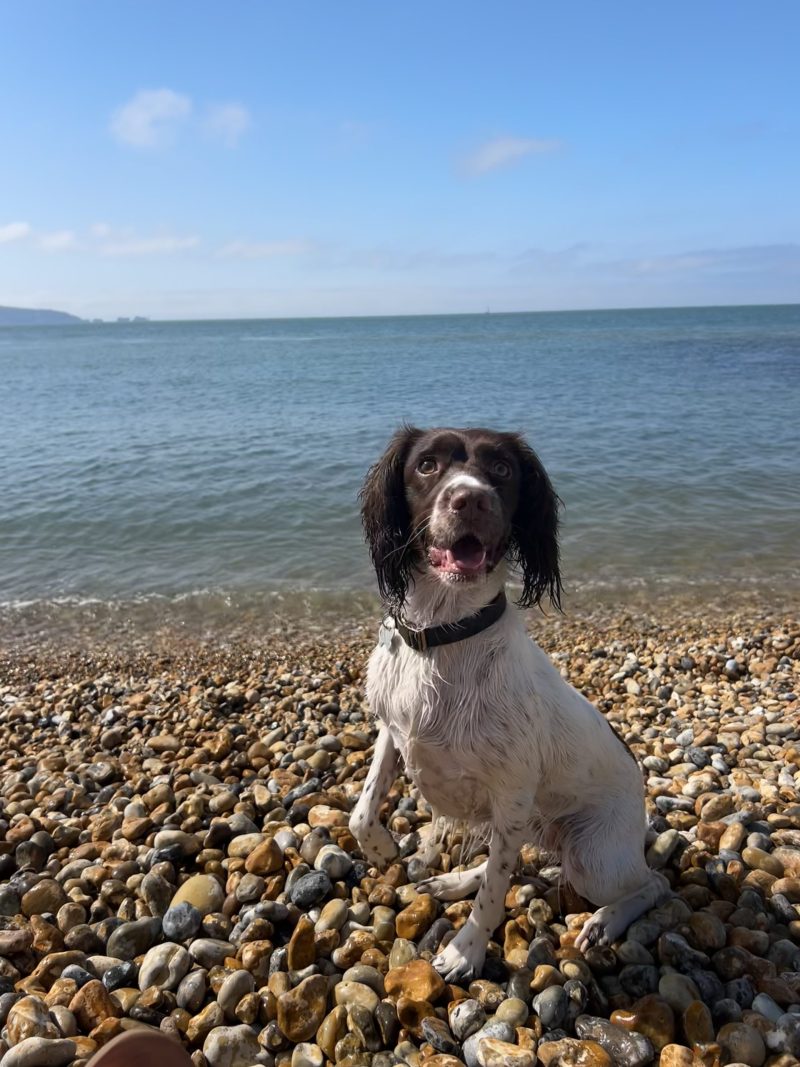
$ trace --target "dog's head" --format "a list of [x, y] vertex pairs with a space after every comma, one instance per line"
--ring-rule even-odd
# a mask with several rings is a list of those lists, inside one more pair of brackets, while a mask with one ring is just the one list
[[413, 573], [426, 571], [445, 583], [471, 583], [485, 578], [505, 558], [521, 567], [523, 590], [519, 602], [523, 607], [539, 603], [545, 595], [559, 608], [561, 588], [557, 534], [559, 500], [540, 461], [520, 435], [480, 429], [434, 429], [425, 431], [407, 426], [396, 432], [382, 458], [370, 469], [361, 492], [362, 518], [382, 597], [397, 608], [403, 605]]

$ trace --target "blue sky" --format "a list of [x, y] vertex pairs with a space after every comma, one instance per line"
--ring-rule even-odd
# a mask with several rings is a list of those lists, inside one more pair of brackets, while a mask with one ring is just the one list
[[85, 316], [147, 315], [163, 318], [376, 314], [781, 302], [800, 300], [800, 63], [800, 6], [792, 2], [626, 3], [337, 3], [80, 2], [6, 0], [0, 47], [0, 304], [58, 307]]

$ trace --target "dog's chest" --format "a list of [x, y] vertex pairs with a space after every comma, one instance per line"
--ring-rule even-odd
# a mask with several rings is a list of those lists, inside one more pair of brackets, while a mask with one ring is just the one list
[[478, 683], [480, 672], [466, 665], [456, 671], [451, 658], [422, 654], [402, 646], [388, 650], [378, 647], [370, 660], [367, 689], [372, 708], [389, 730], [410, 777], [437, 814], [480, 822], [489, 816], [489, 792], [486, 778], [492, 772], [485, 759], [491, 715], [485, 687]]

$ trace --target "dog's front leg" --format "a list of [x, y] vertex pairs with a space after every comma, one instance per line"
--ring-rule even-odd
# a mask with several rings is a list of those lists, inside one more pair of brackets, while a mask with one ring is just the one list
[[349, 820], [349, 829], [367, 860], [378, 867], [384, 867], [397, 857], [398, 850], [391, 833], [379, 821], [380, 808], [397, 774], [399, 755], [392, 741], [389, 731], [384, 725], [380, 727], [372, 760], [363, 790]]
[[454, 938], [433, 960], [434, 967], [447, 981], [457, 983], [469, 980], [481, 971], [491, 934], [501, 922], [505, 913], [505, 896], [524, 836], [526, 827], [523, 823], [521, 805], [515, 807], [512, 818], [493, 825], [489, 855], [473, 909], [467, 921]]

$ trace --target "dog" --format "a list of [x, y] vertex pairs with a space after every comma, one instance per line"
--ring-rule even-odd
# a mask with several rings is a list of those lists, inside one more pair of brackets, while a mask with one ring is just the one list
[[382, 868], [398, 855], [395, 839], [379, 819], [379, 810], [402, 765], [436, 815], [465, 824], [489, 841], [488, 860], [475, 868], [434, 876], [418, 883], [417, 890], [446, 902], [478, 893], [468, 920], [432, 961], [446, 981], [463, 982], [481, 973], [490, 936], [504, 919], [504, 897], [522, 845], [529, 842], [560, 852], [563, 875], [578, 893], [598, 906], [574, 942], [579, 950], [616, 941], [634, 920], [669, 894], [669, 882], [644, 863], [646, 823], [642, 774], [632, 754], [597, 709], [562, 678], [560, 672], [526, 632], [521, 612], [505, 600], [509, 564], [518, 566], [523, 581], [518, 607], [537, 605], [546, 597], [560, 610], [561, 584], [558, 541], [559, 500], [541, 461], [520, 435], [481, 429], [420, 429], [406, 425], [395, 434], [382, 458], [369, 470], [361, 494], [363, 526], [382, 597], [390, 610], [368, 664], [366, 694], [380, 725], [369, 773], [348, 825], [367, 861]]

